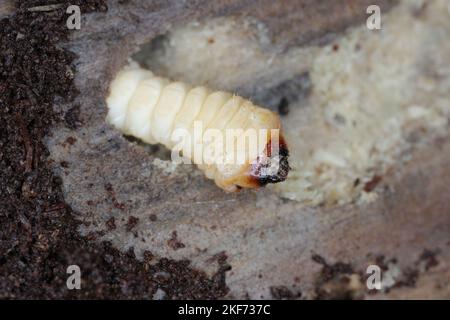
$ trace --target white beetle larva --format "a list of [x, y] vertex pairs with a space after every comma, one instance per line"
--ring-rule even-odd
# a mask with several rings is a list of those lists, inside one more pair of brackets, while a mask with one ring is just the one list
[[[141, 68], [134, 63], [120, 71], [112, 83], [107, 101], [108, 111], [107, 121], [125, 134], [134, 136], [148, 143], [161, 143], [170, 149], [180, 150], [184, 157], [191, 159], [203, 171], [208, 178], [213, 179], [217, 185], [226, 191], [232, 192], [242, 188], [256, 188], [267, 184], [285, 181], [289, 170], [287, 148], [281, 133], [279, 116], [269, 110], [256, 106], [248, 100], [222, 91], [213, 91], [201, 86], [192, 88], [188, 85], [180, 82], [173, 82], [156, 76], [150, 71]], [[259, 143], [245, 145], [249, 129], [259, 133], [257, 137]], [[196, 136], [197, 124], [201, 124], [202, 129], [216, 134], [208, 138]], [[177, 144], [173, 137], [176, 130], [184, 130], [183, 140]], [[220, 133], [234, 130], [238, 133], [228, 139], [227, 133], [220, 137]], [[202, 154], [198, 155], [195, 150], [197, 143], [203, 144]], [[241, 156], [242, 161], [226, 161]], [[244, 140], [243, 144], [238, 143], [239, 139]], [[269, 171], [275, 167], [276, 171]], [[272, 132], [277, 132], [276, 137]]]

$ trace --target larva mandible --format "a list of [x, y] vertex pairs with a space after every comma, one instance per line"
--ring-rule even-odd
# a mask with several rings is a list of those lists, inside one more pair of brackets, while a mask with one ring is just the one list
[[[223, 91], [212, 91], [202, 86], [192, 87], [181, 82], [171, 82], [167, 79], [155, 76], [152, 72], [139, 67], [135, 62], [120, 71], [111, 84], [109, 95], [106, 100], [108, 108], [107, 121], [122, 132], [136, 137], [150, 144], [161, 143], [170, 149], [178, 148], [185, 158], [189, 158], [204, 172], [207, 177], [214, 180], [217, 186], [228, 192], [232, 192], [244, 188], [257, 188], [267, 184], [285, 181], [289, 170], [287, 146], [280, 131], [280, 120], [278, 115], [266, 109], [256, 106], [250, 101]], [[195, 137], [194, 127], [197, 131], [197, 124], [213, 132], [225, 133], [226, 140], [217, 135], [206, 139], [203, 135], [200, 139]], [[176, 130], [184, 130], [182, 142], [176, 145], [173, 137]], [[195, 143], [203, 143], [203, 151], [199, 156], [195, 152]], [[257, 132], [257, 142], [252, 144], [250, 130]], [[205, 161], [205, 154], [210, 154], [213, 149], [209, 161]], [[234, 134], [229, 140], [227, 135], [231, 130]], [[244, 161], [235, 161], [238, 156]], [[249, 143], [245, 143], [248, 137]]]

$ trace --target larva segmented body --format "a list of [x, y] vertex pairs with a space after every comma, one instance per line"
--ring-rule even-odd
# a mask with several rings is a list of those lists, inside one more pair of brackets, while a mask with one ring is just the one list
[[[253, 105], [250, 101], [223, 91], [212, 91], [202, 86], [195, 87], [179, 82], [173, 82], [156, 76], [151, 72], [133, 64], [120, 71], [112, 83], [107, 101], [109, 112], [106, 120], [125, 134], [134, 136], [148, 143], [161, 143], [170, 149], [176, 149], [182, 152], [184, 157], [193, 160], [209, 179], [213, 179], [217, 185], [226, 191], [232, 192], [242, 188], [256, 188], [266, 184], [284, 181], [289, 171], [287, 147], [280, 133], [280, 121], [278, 115], [268, 110]], [[204, 135], [198, 135], [196, 130], [200, 127]], [[196, 148], [200, 143], [202, 151], [198, 154]], [[182, 133], [175, 142], [176, 131]], [[255, 131], [256, 135], [251, 135], [251, 130]], [[251, 140], [256, 136], [257, 141]]]

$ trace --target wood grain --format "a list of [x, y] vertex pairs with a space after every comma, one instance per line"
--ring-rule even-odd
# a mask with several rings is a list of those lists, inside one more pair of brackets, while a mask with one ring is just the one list
[[[106, 108], [104, 101], [109, 82], [130, 55], [138, 50], [139, 45], [167, 31], [171, 26], [215, 16], [234, 15], [251, 15], [264, 21], [270, 30], [276, 46], [286, 49], [295, 45], [323, 44], [336, 37], [348, 27], [363, 22], [367, 1], [326, 1], [281, 1], [225, 0], [184, 2], [174, 1], [128, 1], [123, 4], [112, 0], [107, 13], [97, 13], [86, 16], [80, 31], [74, 31], [70, 42], [65, 45], [78, 55], [76, 81], [81, 94], [73, 104], [56, 106], [63, 111], [75, 105], [80, 105], [80, 121], [84, 124], [78, 129], [56, 128], [47, 141], [56, 169], [62, 176], [66, 201], [79, 213], [80, 220], [90, 220], [90, 227], [106, 232], [101, 240], [110, 241], [120, 249], [151, 250], [156, 256], [191, 260], [193, 265], [211, 274], [217, 269], [217, 256], [226, 255], [233, 269], [227, 273], [227, 283], [231, 290], [229, 297], [272, 298], [272, 287], [284, 286], [295, 295], [310, 298], [316, 298], [322, 265], [312, 260], [312, 254], [318, 254], [331, 264], [337, 262], [350, 263], [355, 273], [362, 276], [368, 264], [381, 254], [387, 259], [395, 258], [401, 271], [418, 270], [418, 281], [414, 284], [371, 296], [377, 298], [449, 297], [450, 236], [450, 143], [446, 140], [436, 141], [425, 149], [414, 152], [412, 161], [405, 167], [396, 167], [378, 186], [382, 191], [378, 200], [368, 205], [348, 205], [330, 208], [320, 207], [305, 207], [294, 202], [281, 199], [267, 191], [261, 193], [243, 192], [237, 195], [224, 194], [192, 167], [181, 167], [174, 172], [161, 168], [145, 147], [129, 141], [105, 124]], [[426, 271], [419, 270], [418, 260], [422, 251], [426, 249], [440, 249], [437, 266]], [[137, 216], [142, 223], [135, 227], [136, 234], [146, 239], [144, 244], [126, 230], [121, 221], [128, 221], [129, 216]], [[117, 209], [108, 202], [109, 193], [103, 186], [108, 183], [112, 186], [117, 201], [125, 205]], [[167, 245], [175, 229], [184, 247], [175, 251]], [[118, 226], [116, 231], [105, 231], [104, 222], [111, 216], [115, 216]], [[76, 138], [77, 143], [68, 147], [65, 143], [68, 137]], [[74, 164], [64, 170], [57, 165], [63, 161]], [[387, 1], [374, 1], [385, 7]], [[157, 221], [150, 221], [149, 217], [157, 215]], [[294, 11], [293, 5], [302, 9]]]

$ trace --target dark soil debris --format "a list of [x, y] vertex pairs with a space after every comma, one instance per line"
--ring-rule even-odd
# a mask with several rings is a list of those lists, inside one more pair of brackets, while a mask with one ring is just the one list
[[[151, 299], [159, 287], [166, 293], [165, 298], [212, 299], [224, 296], [228, 291], [225, 281], [226, 262], [222, 262], [216, 274], [210, 278], [203, 273], [191, 268], [189, 261], [173, 261], [164, 259], [150, 266], [151, 254], [147, 254], [143, 262], [137, 261], [132, 252], [125, 254], [113, 248], [108, 242], [95, 243], [79, 236], [77, 230], [78, 224], [70, 207], [65, 204], [61, 188], [61, 180], [51, 169], [43, 139], [54, 125], [64, 124], [72, 129], [83, 124], [79, 121], [78, 108], [74, 107], [64, 114], [57, 113], [53, 107], [55, 99], [69, 104], [78, 93], [73, 84], [74, 54], [62, 49], [57, 43], [66, 40], [70, 32], [65, 25], [67, 17], [65, 10], [69, 4], [78, 4], [84, 14], [94, 11], [107, 11], [106, 1], [100, 0], [44, 0], [17, 1], [15, 14], [0, 20], [0, 171], [3, 175], [0, 184], [0, 298], [45, 299], [65, 298], [76, 299], [125, 299], [138, 298]], [[82, 272], [82, 290], [68, 290], [66, 286], [66, 268], [72, 264], [78, 265]], [[47, 11], [29, 11], [28, 8], [61, 3], [60, 7]], [[160, 281], [154, 275], [163, 271], [167, 277]]]
[[177, 250], [185, 247], [185, 246], [182, 242], [178, 240], [177, 236], [177, 232], [173, 230], [171, 238], [167, 241], [168, 246], [174, 250]]
[[66, 141], [69, 145], [74, 145], [77, 140], [76, 139], [76, 138], [70, 136], [70, 137], [67, 138]]
[[112, 230], [116, 229], [115, 219], [116, 218], [112, 217], [111, 218], [107, 220], [106, 225], [108, 229], [108, 230]]
[[440, 249], [431, 250], [427, 249], [424, 249], [419, 258], [416, 264], [418, 265], [419, 264], [423, 263], [424, 265], [425, 271], [427, 271], [432, 268], [438, 265], [439, 263], [437, 259], [437, 256], [441, 253]]
[[[124, 210], [126, 206], [125, 203], [119, 202], [116, 197], [116, 194], [114, 190], [112, 185], [109, 183], [108, 182], [105, 186], [105, 190], [108, 192], [109, 196], [114, 208], [121, 209], [119, 210]], [[129, 229], [128, 228], [126, 229], [131, 230], [134, 225]]]
[[73, 130], [76, 129], [82, 125], [82, 124], [79, 117], [80, 111], [80, 106], [78, 105], [74, 105], [76, 106], [72, 106], [64, 115], [64, 118], [65, 124], [68, 128]]
[[277, 300], [290, 300], [297, 299], [301, 298], [302, 294], [300, 291], [296, 293], [295, 293], [285, 286], [272, 286], [271, 288], [270, 286], [270, 291], [273, 298]]
[[393, 288], [410, 287], [415, 287], [416, 284], [420, 274], [418, 270], [414, 268], [410, 268], [408, 267], [403, 270], [402, 271], [402, 278], [396, 282]]
[[337, 300], [347, 300], [360, 298], [360, 292], [351, 286], [350, 280], [350, 276], [355, 275], [360, 278], [359, 273], [355, 272], [350, 264], [339, 262], [330, 265], [323, 257], [317, 254], [312, 254], [312, 260], [323, 266], [316, 280], [315, 293], [315, 299]]
[[127, 231], [129, 231], [133, 230], [136, 225], [138, 224], [139, 220], [139, 218], [132, 216], [131, 215], [128, 219], [126, 226]]

